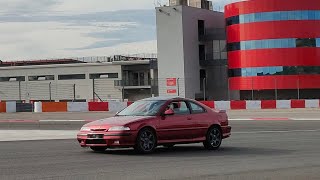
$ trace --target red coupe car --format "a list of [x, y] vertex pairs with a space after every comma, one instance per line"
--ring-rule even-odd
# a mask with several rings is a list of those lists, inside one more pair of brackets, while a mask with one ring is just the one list
[[104, 151], [108, 148], [121, 147], [132, 147], [140, 153], [151, 153], [158, 145], [162, 145], [166, 147], [172, 147], [176, 144], [195, 143], [203, 142], [205, 148], [211, 150], [218, 149], [222, 143], [222, 139], [227, 138], [231, 135], [231, 128], [228, 122], [228, 117], [225, 111], [216, 111], [194, 100], [182, 98], [165, 98], [157, 97], [155, 98], [150, 98], [138, 101], [118, 113], [113, 117], [99, 120], [89, 123], [83, 126], [77, 136], [78, 141], [82, 147], [89, 147], [95, 151]]

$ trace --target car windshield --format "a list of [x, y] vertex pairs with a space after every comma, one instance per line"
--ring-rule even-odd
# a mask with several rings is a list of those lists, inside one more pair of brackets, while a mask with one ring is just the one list
[[117, 114], [117, 116], [155, 116], [159, 111], [166, 101], [145, 101], [141, 100], [143, 101], [138, 101], [134, 103]]

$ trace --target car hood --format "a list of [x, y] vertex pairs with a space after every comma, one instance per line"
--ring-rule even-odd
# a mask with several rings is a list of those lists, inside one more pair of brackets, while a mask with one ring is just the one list
[[112, 126], [123, 126], [130, 123], [134, 122], [149, 119], [153, 117], [151, 116], [114, 116], [116, 117], [112, 117], [104, 119], [97, 120], [92, 122], [85, 125], [87, 127], [97, 127], [106, 129]]

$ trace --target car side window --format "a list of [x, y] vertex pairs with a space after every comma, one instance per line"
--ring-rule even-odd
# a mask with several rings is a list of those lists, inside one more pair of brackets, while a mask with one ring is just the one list
[[186, 102], [182, 101], [175, 101], [177, 102], [173, 102], [169, 104], [169, 108], [173, 110], [175, 114], [179, 115], [183, 115], [190, 114], [190, 111], [188, 107]]
[[204, 108], [197, 104], [192, 102], [189, 102], [191, 107], [191, 110], [193, 114], [197, 114], [206, 112]]

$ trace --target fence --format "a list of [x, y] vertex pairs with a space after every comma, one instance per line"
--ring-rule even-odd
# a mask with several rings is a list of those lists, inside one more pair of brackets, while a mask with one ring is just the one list
[[[304, 99], [320, 99], [320, 80], [312, 77], [312, 76], [306, 78], [295, 76], [285, 76], [281, 77], [271, 76], [266, 76], [262, 79], [258, 76], [256, 77], [239, 78], [223, 79], [224, 80], [212, 78], [208, 79], [204, 77], [198, 80], [191, 77], [189, 78], [177, 78], [159, 79], [159, 87], [160, 95], [169, 95], [187, 97], [194, 97], [198, 100], [212, 100], [221, 101], [244, 100], [273, 100]], [[171, 82], [171, 86], [167, 84]]]
[[[296, 76], [282, 76], [284, 77], [276, 76], [265, 76], [261, 78], [263, 76], [258, 76], [256, 77], [249, 77], [233, 78], [228, 81], [228, 86], [230, 90], [229, 94], [231, 94], [230, 100], [236, 99], [247, 100], [275, 100], [298, 99], [320, 99], [320, 79], [314, 78], [311, 76], [300, 77]], [[236, 92], [237, 89], [241, 89], [241, 92]]]
[[113, 100], [117, 100], [119, 101], [124, 99], [123, 96], [123, 90], [120, 88], [116, 88], [114, 82], [115, 84], [115, 80], [111, 79], [92, 79], [92, 86], [93, 88], [91, 92], [93, 93], [91, 97], [92, 97], [92, 100], [89, 100], [94, 102], [101, 101]]
[[[75, 60], [87, 63], [107, 62], [120, 61], [140, 60], [148, 60], [157, 59], [157, 54], [153, 53], [144, 53], [142, 54], [128, 54], [109, 56], [96, 56], [78, 57], [74, 57], [54, 58], [47, 58], [38, 60], [30, 59], [18, 60], [14, 60], [10, 61], [10, 64], [15, 65], [15, 63], [30, 63], [30, 61], [35, 61], [38, 63], [51, 61], [58, 60]], [[5, 63], [7, 62], [2, 62]]]
[[[28, 103], [4, 102], [0, 102], [0, 113], [28, 112], [78, 112], [99, 111], [103, 111], [116, 112], [120, 111], [133, 103], [134, 102], [116, 102], [113, 101], [109, 102], [35, 102], [34, 104]], [[199, 101], [211, 108], [219, 110], [241, 110], [252, 109], [256, 110], [263, 109], [281, 109], [314, 108], [320, 108], [320, 101], [315, 99], [311, 100], [269, 100], [247, 101]]]
[[[112, 78], [111, 79], [105, 78], [107, 79], [89, 79], [69, 81], [22, 81], [0, 82], [0, 101], [7, 101], [30, 102], [38, 101], [49, 102], [59, 101], [76, 102], [91, 102], [122, 101], [127, 99], [136, 100], [158, 95], [157, 85], [157, 81], [151, 79], [147, 80], [135, 81], [134, 80], [128, 81], [116, 80]], [[144, 88], [144, 92], [140, 90]]]
[[[234, 80], [233, 78], [229, 80], [221, 81], [211, 80], [203, 78], [198, 80], [192, 77], [186, 78], [177, 78], [144, 79], [137, 81], [126, 81], [110, 79], [91, 79], [72, 81], [35, 81], [28, 81], [0, 82], [0, 101], [19, 101], [23, 102], [36, 101], [67, 101], [80, 102], [91, 101], [95, 102], [100, 101], [122, 101], [126, 99], [133, 101], [144, 98], [161, 95], [162, 96], [168, 96], [194, 97], [198, 100], [214, 100], [218, 101], [243, 100], [276, 100], [299, 99], [320, 99], [320, 81], [314, 78], [304, 79], [299, 78], [291, 79], [275, 78], [271, 76], [262, 81], [254, 77], [243, 78]], [[242, 89], [241, 91], [236, 89]]]
[[24, 102], [25, 101], [52, 101], [56, 100], [65, 101], [77, 101], [77, 97], [79, 97], [79, 89], [83, 89], [85, 87], [87, 90], [88, 85], [77, 85], [73, 83], [60, 84], [55, 82], [26, 82], [20, 81], [16, 82], [0, 82], [0, 101], [20, 101]]

